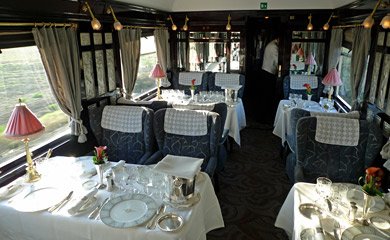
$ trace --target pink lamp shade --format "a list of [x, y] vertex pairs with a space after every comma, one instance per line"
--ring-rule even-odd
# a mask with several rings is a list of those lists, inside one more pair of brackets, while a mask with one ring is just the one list
[[299, 48], [297, 52], [297, 55], [301, 57], [304, 57], [304, 52], [302, 48]]
[[157, 63], [154, 67], [150, 73], [149, 77], [154, 78], [164, 78], [166, 75], [162, 68], [161, 67], [159, 63]]
[[339, 74], [336, 68], [332, 68], [327, 74], [322, 81], [323, 84], [329, 86], [338, 86], [342, 85], [342, 82]]
[[5, 137], [10, 138], [20, 139], [25, 138], [34, 134], [36, 134], [46, 129], [36, 116], [25, 104], [19, 103], [21, 104], [16, 105], [11, 115], [4, 132]]
[[311, 54], [313, 53], [310, 53], [305, 62], [305, 64], [310, 65], [317, 65], [316, 61], [315, 60], [313, 55]]

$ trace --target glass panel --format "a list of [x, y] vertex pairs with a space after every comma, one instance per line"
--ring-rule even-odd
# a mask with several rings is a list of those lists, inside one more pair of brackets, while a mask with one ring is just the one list
[[[384, 110], [386, 105], [386, 100], [385, 98], [388, 91], [388, 85], [390, 66], [390, 54], [386, 54], [384, 57], [382, 73], [381, 73], [379, 86], [379, 91], [376, 104], [380, 109]], [[390, 111], [390, 109], [387, 109], [386, 108], [386, 113], [389, 114], [387, 111], [388, 110]]]
[[293, 31], [292, 36], [293, 39], [325, 39], [326, 35], [326, 32], [324, 31]]
[[177, 39], [186, 39], [186, 33], [184, 32], [178, 32], [177, 35]]
[[390, 47], [390, 32], [388, 32], [387, 35], [387, 45], [386, 43], [387, 47]]
[[232, 43], [231, 46], [231, 51], [230, 58], [231, 56], [230, 63], [230, 70], [239, 70], [240, 64], [240, 43]]
[[115, 74], [114, 59], [114, 54], [112, 49], [108, 49], [106, 50], [107, 58], [107, 63], [108, 73], [109, 87], [109, 91], [115, 90], [116, 88]]
[[221, 40], [227, 39], [227, 32], [190, 32], [190, 34], [189, 38], [192, 39], [196, 39], [200, 40], [200, 39], [204, 40], [208, 39], [217, 40]]
[[100, 33], [93, 33], [94, 45], [101, 45], [102, 43], [102, 34]]
[[85, 90], [86, 98], [89, 99], [96, 97], [94, 79], [93, 72], [92, 53], [90, 52], [82, 52], [82, 58], [84, 74], [84, 78]]
[[141, 54], [140, 61], [137, 78], [133, 92], [132, 97], [134, 98], [151, 90], [156, 88], [156, 83], [155, 79], [150, 78], [149, 75], [151, 71], [157, 62], [157, 58], [156, 49], [154, 41], [154, 36], [148, 36], [148, 38], [141, 38]]
[[186, 67], [187, 62], [186, 59], [186, 43], [184, 42], [178, 42], [177, 52], [178, 60], [177, 67], [181, 69], [185, 69]]
[[[51, 91], [44, 67], [37, 46], [26, 47], [2, 49], [2, 53], [0, 59], [0, 97], [2, 100], [0, 103], [0, 132], [3, 133], [12, 111], [20, 98], [23, 101], [45, 126], [45, 131], [40, 135], [32, 137], [30, 143], [30, 150], [33, 150], [65, 134], [71, 133], [68, 124], [68, 116], [61, 111]], [[25, 155], [25, 151], [23, 142], [19, 140], [12, 140], [5, 138], [3, 134], [0, 134], [0, 164], [7, 162]]]
[[382, 55], [381, 53], [376, 53], [375, 56], [375, 60], [373, 69], [372, 80], [371, 85], [369, 98], [369, 102], [374, 103], [376, 98], [376, 94], [378, 83], [378, 81], [380, 66]]
[[222, 72], [226, 72], [226, 64], [227, 60], [226, 55], [226, 43], [203, 42], [205, 43], [194, 42], [190, 42], [190, 57], [189, 55], [190, 62], [190, 71], [203, 71]]
[[351, 104], [352, 102], [352, 98], [351, 94], [352, 94], [350, 83], [351, 60], [352, 55], [352, 51], [349, 51], [349, 49], [343, 47], [338, 66], [338, 70], [340, 74], [341, 79], [343, 83], [344, 84], [338, 87], [337, 88], [337, 95], [344, 99], [347, 103]]
[[379, 32], [378, 34], [377, 45], [379, 46], [383, 46], [384, 40], [385, 32]]
[[105, 43], [108, 44], [112, 44], [113, 42], [112, 37], [112, 33], [105, 33]]
[[103, 55], [103, 51], [101, 50], [97, 51], [95, 51], [96, 65], [97, 72], [98, 86], [98, 94], [101, 95], [106, 93], [107, 92], [107, 88], [105, 80], [105, 65]]
[[237, 41], [238, 40], [239, 42], [240, 38], [240, 32], [231, 32], [231, 40], [233, 41]]
[[[292, 47], [290, 63], [290, 70], [291, 74], [305, 74], [309, 73], [312, 74], [321, 75], [324, 62], [324, 55], [325, 43], [311, 42], [293, 42]], [[310, 55], [312, 55], [314, 60], [314, 64], [310, 64], [308, 63]]]
[[80, 38], [81, 46], [87, 46], [91, 45], [90, 38], [90, 37], [89, 33], [80, 33]]

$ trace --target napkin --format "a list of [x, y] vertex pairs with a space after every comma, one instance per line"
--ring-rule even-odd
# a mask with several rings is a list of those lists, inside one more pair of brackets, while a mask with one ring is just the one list
[[165, 173], [169, 175], [170, 175], [187, 179], [193, 179], [196, 174], [200, 171], [201, 164], [202, 164], [204, 159], [199, 158], [195, 158], [182, 156], [167, 155], [159, 162], [158, 162], [154, 168], [154, 170]]
[[80, 209], [88, 200], [89, 198], [94, 197], [94, 196], [98, 191], [98, 189], [97, 188], [93, 188], [88, 192], [78, 201], [71, 207], [68, 209], [68, 213], [72, 215], [75, 215]]
[[113, 173], [118, 169], [124, 167], [126, 163], [124, 160], [121, 160], [118, 162], [113, 166], [104, 172], [104, 176], [108, 176], [106, 175], [111, 174]]

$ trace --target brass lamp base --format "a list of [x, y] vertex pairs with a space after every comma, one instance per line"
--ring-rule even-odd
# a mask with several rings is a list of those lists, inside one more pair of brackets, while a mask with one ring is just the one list
[[161, 81], [159, 77], [157, 80], [157, 99], [162, 99], [160, 92], [160, 87]]
[[31, 157], [31, 152], [30, 154], [28, 143], [30, 139], [28, 138], [26, 138], [22, 140], [24, 142], [25, 146], [26, 154], [26, 158], [28, 166], [26, 168], [26, 177], [25, 181], [30, 183], [33, 182], [40, 180], [41, 176], [36, 170], [36, 169]]

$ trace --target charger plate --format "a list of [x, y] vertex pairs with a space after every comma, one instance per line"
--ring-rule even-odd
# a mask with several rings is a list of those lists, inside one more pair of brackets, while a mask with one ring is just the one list
[[144, 223], [150, 219], [157, 211], [158, 206], [154, 199], [146, 195], [142, 194], [126, 194], [128, 195], [123, 195], [110, 199], [103, 207], [100, 212], [100, 218], [103, 223], [111, 227], [118, 228], [127, 228], [139, 225]]
[[341, 240], [363, 240], [367, 239], [374, 240], [383, 240], [387, 239], [385, 238], [374, 228], [370, 226], [354, 226], [345, 230], [342, 235]]
[[[361, 208], [363, 207], [364, 203], [364, 192], [359, 189], [349, 189], [346, 196], [347, 196], [347, 199], [351, 202], [356, 202], [358, 207]], [[385, 209], [385, 204], [384, 200], [380, 197], [379, 196], [375, 196], [371, 202], [370, 207], [368, 211], [373, 213], [381, 211]]]

